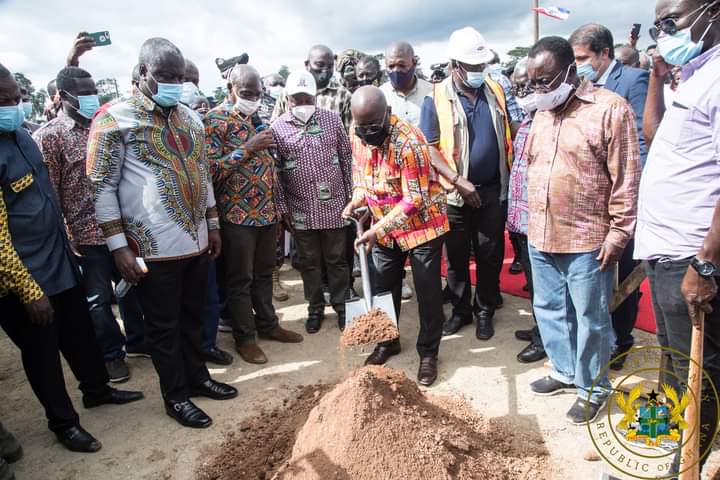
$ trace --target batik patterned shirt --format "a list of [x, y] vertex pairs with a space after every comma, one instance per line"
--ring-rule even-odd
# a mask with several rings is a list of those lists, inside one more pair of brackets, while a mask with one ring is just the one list
[[[350, 108], [350, 104], [352, 95], [347, 89], [338, 83], [335, 79], [331, 79], [327, 87], [323, 89], [318, 89], [316, 97], [316, 106], [339, 114], [341, 118], [346, 131], [349, 132], [352, 122], [352, 116]], [[273, 113], [273, 120], [290, 111], [286, 91], [283, 90], [275, 105], [275, 109]]]
[[365, 146], [357, 136], [352, 135], [353, 159], [353, 200], [368, 206], [375, 222], [374, 227], [380, 244], [390, 248], [396, 243], [404, 251], [408, 251], [443, 235], [449, 231], [446, 195], [431, 164], [429, 148], [421, 131], [391, 114], [389, 136], [381, 147]]
[[261, 125], [266, 126], [257, 115], [249, 116], [242, 115], [232, 104], [225, 103], [208, 112], [206, 119], [206, 140], [207, 156], [213, 180], [221, 221], [238, 225], [257, 227], [271, 225], [279, 221], [275, 203], [275, 191], [277, 179], [275, 160], [268, 150], [248, 154], [244, 145], [258, 133], [256, 128]]
[[86, 173], [86, 159], [89, 128], [80, 125], [61, 111], [56, 118], [47, 123], [34, 133], [33, 137], [40, 149], [49, 172], [51, 182], [58, 197], [65, 219], [70, 240], [76, 245], [95, 246], [105, 244], [105, 238], [97, 222], [92, 194], [92, 187]]
[[640, 161], [639, 144], [634, 112], [628, 102], [617, 94], [584, 81], [577, 89], [564, 109], [559, 112], [544, 111], [536, 113], [527, 143], [528, 157], [529, 243], [541, 252], [554, 253], [589, 253], [600, 249], [605, 240], [624, 248], [634, 233], [640, 173]]
[[275, 121], [272, 128], [280, 159], [277, 205], [280, 214], [291, 214], [296, 229], [318, 230], [342, 228], [345, 223], [341, 215], [352, 194], [351, 180], [352, 176], [352, 153], [349, 139], [339, 116], [335, 113], [319, 108], [307, 123], [300, 122], [292, 113], [285, 113]]
[[529, 216], [528, 205], [528, 183], [527, 170], [528, 170], [526, 145], [528, 136], [532, 125], [532, 121], [529, 116], [522, 124], [517, 132], [513, 147], [514, 155], [514, 161], [511, 169], [509, 182], [507, 227], [509, 231], [520, 234], [527, 235], [528, 231], [528, 220]]
[[131, 98], [117, 103], [95, 117], [89, 135], [87, 172], [94, 189], [94, 199], [97, 218], [111, 251], [128, 246], [146, 260], [171, 260], [195, 256], [205, 252], [208, 246], [208, 230], [217, 228], [217, 212], [205, 154], [205, 138], [202, 124], [193, 110], [181, 104], [169, 109], [168, 114], [136, 88]]

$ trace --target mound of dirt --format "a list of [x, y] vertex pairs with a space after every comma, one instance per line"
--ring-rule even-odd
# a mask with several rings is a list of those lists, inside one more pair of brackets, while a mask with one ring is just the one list
[[402, 373], [386, 367], [369, 366], [355, 371], [346, 380], [324, 395], [325, 388], [315, 387], [304, 389], [282, 408], [267, 412], [243, 424], [241, 431], [229, 437], [198, 471], [198, 479], [206, 480], [255, 479], [292, 480], [374, 480], [386, 478], [443, 480], [448, 479], [530, 479], [545, 478], [548, 459], [541, 440], [530, 438], [509, 424], [483, 420], [463, 401], [445, 398], [430, 398]]
[[392, 340], [399, 337], [399, 332], [397, 327], [389, 317], [383, 312], [377, 309], [374, 309], [363, 315], [356, 317], [353, 321], [344, 331], [341, 337], [341, 346], [346, 347], [351, 347], [383, 342], [384, 341]]

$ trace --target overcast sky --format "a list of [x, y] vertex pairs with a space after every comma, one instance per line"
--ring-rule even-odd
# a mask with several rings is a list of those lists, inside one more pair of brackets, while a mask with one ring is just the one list
[[[516, 46], [529, 46], [532, 42], [531, 0], [445, 0], [432, 2], [407, 0], [372, 0], [327, 2], [318, 0], [124, 0], [0, 0], [0, 62], [12, 71], [25, 73], [37, 88], [44, 87], [63, 65], [77, 31], [109, 31], [114, 45], [97, 48], [81, 58], [81, 66], [91, 72], [95, 78], [116, 77], [122, 90], [129, 88], [129, 76], [143, 40], [155, 36], [166, 37], [177, 45], [185, 56], [198, 64], [201, 75], [201, 89], [209, 94], [222, 83], [214, 63], [216, 57], [228, 58], [247, 51], [251, 63], [264, 74], [276, 71], [283, 63], [293, 69], [301, 68], [309, 46], [323, 42], [338, 52], [345, 48], [356, 48], [369, 53], [380, 53], [387, 44], [399, 39], [412, 42], [426, 69], [432, 63], [446, 60], [446, 41], [453, 30], [469, 25], [478, 29], [501, 55]], [[578, 26], [593, 21], [603, 23], [613, 31], [617, 43], [626, 42], [632, 23], [642, 23], [641, 47], [649, 42], [647, 30], [654, 18], [655, 0], [607, 0], [600, 2], [577, 0], [543, 0], [540, 4], [565, 7], [572, 12], [569, 20], [562, 22], [541, 16], [541, 35], [568, 35]]]

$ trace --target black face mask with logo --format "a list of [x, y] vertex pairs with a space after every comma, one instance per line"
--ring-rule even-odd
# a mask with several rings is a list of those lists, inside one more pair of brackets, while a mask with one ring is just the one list
[[332, 69], [316, 70], [313, 69], [309, 71], [315, 79], [317, 88], [322, 89], [327, 87], [333, 75]]

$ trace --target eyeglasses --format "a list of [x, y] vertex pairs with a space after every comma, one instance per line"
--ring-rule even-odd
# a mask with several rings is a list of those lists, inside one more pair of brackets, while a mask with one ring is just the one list
[[381, 123], [377, 124], [361, 125], [356, 125], [355, 130], [359, 133], [369, 136], [377, 134], [384, 129], [386, 117], [387, 117], [387, 110]]
[[[653, 41], [657, 41], [661, 32], [669, 36], [675, 35], [679, 29], [676, 22], [680, 19], [678, 18], [665, 18], [655, 23], [654, 26], [649, 29], [649, 34]], [[698, 12], [706, 10], [710, 6], [718, 2], [706, 2], [700, 6], [700, 7], [681, 18], [686, 18], [691, 16]], [[702, 14], [698, 16], [690, 27], [694, 26], [701, 16]]]
[[541, 91], [546, 92], [550, 90], [551, 85], [553, 85], [557, 80], [563, 72], [561, 71], [551, 80], [547, 81], [545, 80], [541, 80], [537, 82], [531, 81], [528, 83], [527, 88], [534, 92]]

